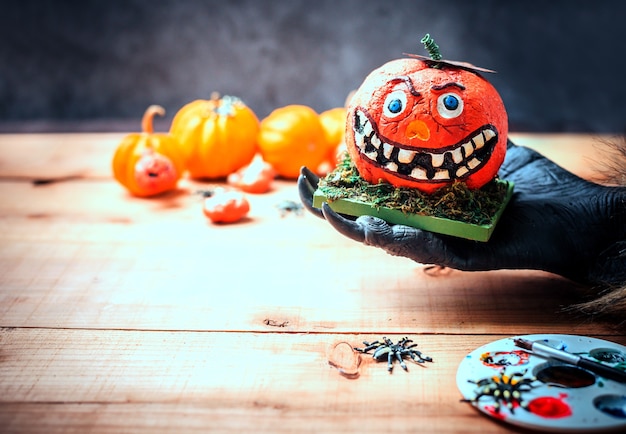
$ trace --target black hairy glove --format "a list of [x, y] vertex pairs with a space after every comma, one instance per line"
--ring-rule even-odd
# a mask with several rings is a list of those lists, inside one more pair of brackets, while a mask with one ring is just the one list
[[626, 188], [601, 186], [579, 178], [531, 149], [514, 145], [509, 140], [506, 158], [499, 172], [500, 178], [514, 182], [514, 194], [488, 242], [478, 242], [429, 232], [402, 225], [391, 225], [376, 217], [362, 216], [355, 220], [337, 214], [325, 203], [320, 210], [312, 206], [312, 197], [320, 179], [306, 168], [302, 169], [298, 184], [301, 199], [308, 210], [325, 219], [340, 233], [364, 244], [381, 248], [393, 255], [406, 257], [423, 264], [433, 264], [466, 271], [479, 271], [499, 269], [535, 269], [554, 273], [580, 283], [591, 284], [623, 284], [626, 280]]

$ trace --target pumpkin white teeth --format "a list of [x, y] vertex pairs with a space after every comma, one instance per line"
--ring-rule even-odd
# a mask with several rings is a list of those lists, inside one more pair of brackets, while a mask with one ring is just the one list
[[415, 167], [411, 172], [410, 177], [412, 178], [425, 180], [428, 179], [427, 176], [427, 172], [423, 169], [419, 167]]
[[404, 149], [399, 149], [397, 157], [397, 159], [399, 163], [408, 164], [412, 162], [414, 157], [415, 157], [415, 152]]
[[488, 141], [495, 137], [496, 136], [496, 132], [494, 130], [490, 129], [485, 129], [485, 130], [481, 132], [483, 133], [486, 141]]
[[450, 179], [449, 174], [450, 173], [446, 170], [438, 170], [435, 174], [433, 178], [433, 180], [441, 180], [443, 181], [448, 180]]
[[367, 152], [363, 154], [368, 157], [368, 158], [372, 160], [376, 160], [377, 156], [377, 152], [373, 151], [371, 152]]
[[363, 125], [363, 135], [365, 136], [369, 136], [373, 133], [373, 129], [371, 124], [367, 119]]
[[464, 153], [465, 158], [467, 158], [474, 152], [474, 148], [471, 142], [472, 141], [465, 143], [462, 146]]
[[393, 162], [390, 162], [384, 167], [388, 170], [393, 172], [397, 172], [398, 168], [397, 164]]
[[470, 169], [474, 169], [480, 165], [481, 163], [481, 161], [476, 158], [474, 158], [468, 162], [467, 165]]
[[484, 137], [481, 131], [479, 134], [472, 139], [472, 141], [477, 150], [478, 149], [483, 148], [485, 141]]
[[439, 168], [444, 162], [445, 154], [431, 154], [432, 160], [432, 164], [434, 168]]
[[468, 174], [469, 173], [469, 169], [465, 167], [461, 167], [457, 170], [456, 175], [457, 176], [455, 177], [460, 178]]
[[460, 164], [463, 160], [464, 159], [463, 154], [461, 148], [457, 148], [450, 152], [453, 162], [456, 164]]
[[377, 135], [373, 135], [370, 141], [371, 144], [377, 149], [379, 149], [381, 142]]
[[391, 159], [391, 155], [394, 148], [393, 146], [386, 143], [383, 143], [383, 154], [385, 158], [390, 159]]

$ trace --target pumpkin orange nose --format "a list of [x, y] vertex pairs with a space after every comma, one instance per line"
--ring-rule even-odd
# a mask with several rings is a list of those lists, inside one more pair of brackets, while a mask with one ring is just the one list
[[430, 132], [428, 127], [423, 121], [419, 120], [415, 120], [410, 122], [405, 131], [405, 134], [408, 139], [413, 139], [415, 138], [423, 141], [427, 141], [430, 136]]

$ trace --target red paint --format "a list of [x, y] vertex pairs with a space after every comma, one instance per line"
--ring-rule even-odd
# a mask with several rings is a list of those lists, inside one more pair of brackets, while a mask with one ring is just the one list
[[497, 410], [495, 406], [491, 405], [486, 405], [488, 406], [484, 406], [484, 409], [488, 414], [497, 419], [504, 420], [506, 419], [506, 414], [503, 412]]
[[539, 397], [529, 402], [528, 406], [528, 410], [532, 413], [545, 418], [559, 418], [568, 417], [572, 415], [571, 407], [565, 402], [566, 394], [560, 394], [558, 398], [552, 397]]
[[508, 366], [517, 366], [527, 364], [529, 359], [529, 353], [521, 350], [515, 350], [513, 351], [507, 351], [489, 352], [483, 353], [480, 357], [480, 361], [486, 366], [497, 369], [504, 368]]

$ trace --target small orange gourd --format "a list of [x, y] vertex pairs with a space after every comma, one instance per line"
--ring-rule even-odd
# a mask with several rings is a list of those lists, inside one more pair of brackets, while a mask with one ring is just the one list
[[259, 127], [259, 120], [253, 111], [238, 98], [230, 96], [220, 98], [218, 94], [214, 94], [210, 100], [199, 99], [185, 105], [176, 114], [172, 122], [170, 132], [180, 143], [185, 156], [185, 164], [191, 177], [212, 179], [225, 177], [250, 163], [257, 152], [257, 138]]
[[320, 113], [319, 117], [326, 135], [327, 141], [330, 147], [334, 149], [336, 147], [344, 141], [345, 130], [347, 115], [347, 111], [345, 107], [336, 107]]
[[165, 133], [153, 133], [153, 119], [156, 114], [162, 116], [166, 113], [162, 106], [152, 105], [146, 110], [142, 119], [142, 132], [127, 134], [117, 148], [112, 161], [112, 168], [115, 179], [131, 193], [136, 196], [143, 197], [153, 196], [176, 188], [178, 181], [184, 171], [184, 161], [177, 142], [173, 137]]
[[274, 110], [262, 121], [258, 140], [259, 148], [264, 160], [273, 166], [279, 176], [287, 178], [297, 178], [301, 167], [305, 165], [312, 168], [317, 168], [324, 160], [328, 152], [329, 146], [327, 142], [325, 132], [318, 114], [310, 107], [302, 105], [289, 105]]
[[345, 150], [345, 134], [347, 115], [347, 109], [344, 107], [336, 107], [320, 113], [320, 120], [324, 129], [329, 148], [326, 157], [326, 161], [329, 166], [329, 171], [342, 161]]

